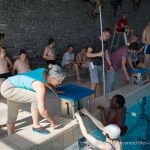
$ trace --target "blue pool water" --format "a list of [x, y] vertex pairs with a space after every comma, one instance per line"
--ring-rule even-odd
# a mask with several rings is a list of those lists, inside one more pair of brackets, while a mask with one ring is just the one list
[[[138, 100], [137, 102], [127, 109], [126, 120], [126, 125], [128, 126], [128, 130], [126, 134], [125, 135], [121, 137], [122, 141], [122, 146], [123, 150], [150, 150], [150, 96], [147, 97], [142, 99], [143, 100]], [[65, 150], [83, 150], [85, 149], [90, 150], [94, 150], [94, 148], [89, 144], [91, 143], [87, 142], [84, 138], [82, 138], [80, 139], [72, 145]], [[97, 129], [91, 132], [91, 134], [96, 138], [102, 141], [105, 141], [105, 137], [103, 135], [100, 130]]]

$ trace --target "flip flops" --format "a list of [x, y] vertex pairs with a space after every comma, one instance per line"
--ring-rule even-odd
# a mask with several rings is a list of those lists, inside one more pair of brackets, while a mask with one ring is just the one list
[[58, 129], [62, 126], [62, 124], [58, 124], [53, 127], [50, 127], [51, 130]]
[[50, 134], [50, 131], [47, 130], [42, 127], [38, 128], [34, 128], [33, 126], [32, 130], [37, 133], [41, 134], [46, 135]]

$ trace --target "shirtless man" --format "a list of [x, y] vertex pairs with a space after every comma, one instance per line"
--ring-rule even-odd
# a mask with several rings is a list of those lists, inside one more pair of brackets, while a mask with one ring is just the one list
[[10, 60], [6, 55], [6, 48], [4, 47], [0, 47], [0, 87], [2, 83], [2, 82], [7, 78], [11, 76], [10, 69], [11, 71], [12, 65], [12, 64]]
[[89, 60], [87, 58], [86, 53], [86, 49], [82, 47], [83, 48], [81, 48], [79, 53], [77, 53], [76, 58], [75, 60], [79, 67], [82, 68], [88, 68], [89, 66]]
[[25, 50], [20, 50], [19, 55], [19, 57], [15, 62], [13, 66], [12, 72], [14, 75], [16, 71], [17, 73], [17, 74], [26, 72], [30, 71], [30, 68], [29, 63], [27, 58], [27, 54], [26, 54]]
[[145, 63], [144, 61], [146, 68], [150, 68], [150, 19], [149, 19], [147, 27], [144, 29], [142, 37], [142, 43], [145, 44], [144, 51], [145, 57], [144, 59]]
[[[11, 77], [10, 69], [12, 68], [12, 64], [9, 58], [7, 57], [6, 56], [6, 51], [5, 53], [6, 48], [1, 46], [3, 45], [0, 43], [0, 87], [1, 85], [5, 79], [9, 77], [10, 75]], [[2, 124], [2, 126], [0, 123], [0, 128], [2, 128], [6, 126], [6, 124]]]
[[54, 48], [55, 44], [55, 40], [51, 38], [50, 38], [48, 42], [48, 46], [46, 47], [44, 51], [43, 58], [46, 60], [47, 64], [47, 65], [52, 64], [56, 64], [56, 56]]

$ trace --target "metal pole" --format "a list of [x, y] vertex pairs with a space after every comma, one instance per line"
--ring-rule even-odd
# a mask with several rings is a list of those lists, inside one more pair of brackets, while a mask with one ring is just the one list
[[[103, 72], [103, 94], [105, 97], [106, 92], [105, 91], [105, 68], [104, 55], [102, 58]], [[100, 19], [100, 23], [101, 37], [102, 35], [102, 18], [101, 9], [101, 5], [99, 5], [99, 13]], [[102, 48], [103, 53], [104, 51], [104, 47], [103, 38], [101, 38]]]

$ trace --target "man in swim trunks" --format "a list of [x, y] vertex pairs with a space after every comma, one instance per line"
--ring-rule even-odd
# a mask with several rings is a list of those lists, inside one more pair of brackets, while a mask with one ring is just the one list
[[145, 45], [144, 50], [145, 58], [144, 59], [146, 68], [150, 68], [150, 19], [149, 19], [147, 27], [144, 29], [142, 37], [142, 43]]
[[[0, 88], [1, 86], [1, 85], [5, 79], [6, 79], [11, 76], [10, 68], [11, 69], [12, 68], [12, 64], [9, 58], [7, 57], [6, 56], [6, 48], [1, 46], [3, 45], [2, 44], [0, 40]], [[0, 125], [0, 128], [2, 128], [6, 126], [6, 124], [2, 124], [4, 125]]]
[[48, 45], [45, 49], [44, 52], [43, 57], [46, 61], [47, 65], [52, 64], [54, 64], [52, 65], [56, 64], [56, 60], [55, 45], [55, 39], [51, 38], [48, 40]]
[[2, 83], [5, 79], [6, 79], [11, 76], [11, 72], [10, 71], [12, 67], [12, 63], [8, 57], [6, 55], [6, 48], [4, 47], [0, 47], [0, 87]]

